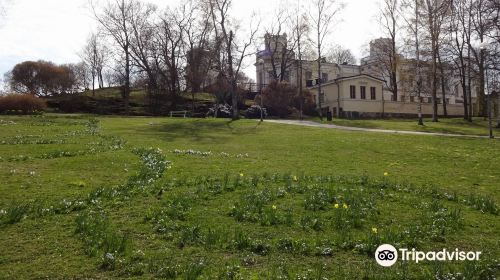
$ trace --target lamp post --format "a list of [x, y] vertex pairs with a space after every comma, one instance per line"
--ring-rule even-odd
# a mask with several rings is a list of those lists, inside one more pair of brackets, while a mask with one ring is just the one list
[[[489, 92], [488, 83], [488, 68], [486, 65], [485, 70], [485, 95], [487, 95], [487, 108], [488, 120], [489, 134], [489, 138], [492, 139], [494, 138], [493, 133], [492, 125], [491, 106], [491, 93]], [[480, 45], [480, 49], [486, 53], [487, 55], [488, 50], [487, 48], [489, 44], [483, 41]]]

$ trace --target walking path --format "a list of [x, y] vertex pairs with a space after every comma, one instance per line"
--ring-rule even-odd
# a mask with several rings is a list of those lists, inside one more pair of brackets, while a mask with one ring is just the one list
[[394, 134], [420, 135], [442, 136], [447, 137], [473, 138], [489, 138], [488, 136], [470, 135], [460, 134], [438, 133], [429, 132], [407, 131], [398, 130], [376, 129], [367, 128], [353, 127], [342, 126], [331, 124], [323, 124], [311, 121], [287, 120], [265, 120], [265, 122], [283, 124], [305, 126], [310, 127], [314, 127], [345, 130], [351, 131], [374, 132]]

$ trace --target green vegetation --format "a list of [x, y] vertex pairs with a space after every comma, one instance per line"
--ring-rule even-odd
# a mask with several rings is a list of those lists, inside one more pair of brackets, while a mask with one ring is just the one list
[[[465, 134], [486, 136], [489, 132], [488, 127], [488, 122], [482, 118], [474, 118], [473, 122], [469, 122], [461, 118], [440, 118], [438, 123], [432, 122], [431, 119], [424, 119], [424, 126], [419, 126], [416, 120], [410, 119], [381, 119], [351, 120], [334, 118], [332, 122], [329, 122], [325, 120], [321, 123], [328, 123], [343, 126], [377, 129], [429, 132], [436, 133]], [[500, 136], [500, 129], [494, 127], [494, 133]], [[492, 123], [496, 127], [496, 118]], [[319, 118], [312, 120], [320, 122]]]
[[[490, 279], [499, 274], [498, 237], [500, 233], [499, 206], [500, 142], [486, 139], [468, 139], [355, 132], [242, 121], [203, 119], [133, 118], [47, 115], [30, 117], [0, 116], [0, 159], [0, 278], [108, 278], [113, 277], [183, 279]], [[373, 258], [374, 251], [381, 242], [427, 250], [456, 249], [483, 251], [481, 262], [435, 263], [402, 263], [387, 269], [377, 265]]]

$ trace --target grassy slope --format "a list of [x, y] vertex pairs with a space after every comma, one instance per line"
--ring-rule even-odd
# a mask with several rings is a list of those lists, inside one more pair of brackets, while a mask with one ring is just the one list
[[[447, 193], [455, 192], [463, 196], [473, 193], [499, 201], [500, 155], [500, 142], [481, 139], [457, 139], [351, 132], [258, 123], [254, 121], [205, 120], [146, 118], [110, 118], [101, 118], [103, 134], [115, 135], [128, 140], [125, 149], [82, 156], [52, 159], [35, 159], [19, 162], [0, 161], [0, 210], [13, 203], [37, 199], [53, 201], [75, 197], [100, 186], [112, 186], [123, 182], [138, 169], [138, 158], [129, 152], [131, 147], [160, 147], [173, 163], [164, 180], [202, 176], [222, 177], [226, 174], [236, 175], [242, 173], [246, 176], [268, 172], [315, 175], [341, 175], [356, 177], [365, 174], [379, 179], [384, 172], [390, 172], [389, 181], [408, 181], [428, 190], [430, 184]], [[208, 267], [215, 269], [222, 264], [239, 264], [250, 256], [257, 263], [246, 268], [247, 273], [268, 273], [283, 263], [299, 271], [304, 271], [321, 263], [327, 264], [330, 275], [342, 266], [347, 272], [364, 274], [372, 278], [381, 271], [373, 265], [372, 258], [338, 249], [332, 258], [285, 254], [274, 252], [268, 256], [253, 255], [247, 252], [220, 249], [208, 250], [198, 246], [189, 246], [179, 250], [174, 241], [167, 241], [155, 234], [150, 225], [143, 220], [150, 207], [159, 207], [163, 203], [150, 196], [139, 196], [118, 204], [105, 204], [105, 210], [119, 230], [128, 233], [134, 249], [142, 249], [149, 258], [167, 260], [172, 257], [179, 263], [186, 263], [200, 257], [204, 257]], [[84, 254], [81, 241], [74, 233], [76, 213], [33, 219], [28, 219], [17, 224], [0, 227], [0, 273], [9, 277], [18, 276], [22, 278], [75, 276], [104, 277], [116, 276], [121, 272], [97, 270], [97, 259], [88, 257]], [[319, 239], [339, 235], [335, 230], [305, 231], [298, 227], [263, 227], [250, 222], [239, 223], [227, 215], [228, 209], [246, 192], [239, 190], [192, 204], [187, 225], [197, 224], [203, 227], [230, 228], [241, 227], [253, 238], [276, 238], [287, 236], [298, 239]], [[483, 250], [490, 260], [498, 257], [498, 239], [500, 224], [497, 215], [483, 214], [464, 205], [443, 201], [446, 206], [462, 208], [465, 225], [463, 229], [447, 237], [447, 243], [424, 242], [423, 248], [466, 248]], [[368, 219], [363, 228], [352, 233], [360, 238], [371, 226], [377, 226], [381, 232], [419, 220], [426, 210], [414, 206], [424, 202], [432, 202], [431, 197], [395, 192], [377, 202], [380, 215]], [[0, 119], [15, 121], [17, 125], [2, 125], [1, 139], [11, 139], [17, 135], [40, 135], [45, 138], [53, 138], [64, 132], [83, 129], [84, 120], [61, 118], [42, 126], [37, 118], [1, 117]], [[19, 155], [37, 155], [56, 150], [77, 150], [97, 141], [94, 136], [86, 135], [81, 137], [69, 137], [66, 144], [26, 145], [0, 145], [0, 155], [3, 159]], [[303, 195], [290, 195], [287, 199], [274, 201], [280, 208], [286, 205], [293, 208], [297, 215], [303, 215]], [[213, 156], [203, 157], [170, 153], [175, 149], [189, 149], [214, 152]], [[166, 200], [176, 196], [191, 197], [194, 190], [190, 187], [175, 189], [165, 195]], [[279, 188], [282, 184], [268, 183], [270, 188]], [[229, 157], [217, 156], [221, 152], [230, 153]], [[422, 267], [410, 267], [416, 274]], [[237, 158], [236, 155], [247, 153], [248, 157]], [[330, 212], [320, 212], [325, 220]], [[345, 259], [352, 260], [346, 267]]]

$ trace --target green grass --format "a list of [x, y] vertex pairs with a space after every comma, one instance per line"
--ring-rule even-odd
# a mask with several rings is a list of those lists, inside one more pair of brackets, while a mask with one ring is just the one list
[[[245, 120], [233, 122], [220, 119], [192, 119], [100, 117], [96, 123], [90, 116], [49, 115], [36, 117], [0, 116], [0, 278], [108, 278], [112, 277], [190, 279], [402, 279], [450, 279], [460, 273], [468, 279], [487, 279], [486, 274], [497, 275], [500, 228], [499, 212], [500, 142], [486, 139], [460, 139], [441, 137], [377, 134], [273, 124]], [[386, 269], [377, 266], [371, 254], [381, 242], [427, 250], [455, 249], [483, 251], [482, 262], [402, 264]]]
[[[334, 118], [332, 122], [329, 122], [325, 120], [321, 123], [328, 123], [342, 126], [378, 129], [427, 132], [440, 133], [479, 135], [484, 136], [489, 134], [488, 122], [482, 118], [474, 118], [473, 122], [466, 121], [461, 118], [440, 118], [438, 122], [432, 122], [431, 119], [424, 119], [424, 126], [419, 126], [416, 119], [389, 119], [351, 120]], [[496, 128], [497, 120], [494, 118], [493, 123], [494, 134], [500, 137], [500, 129]], [[317, 118], [314, 119], [314, 121], [322, 122]]]

